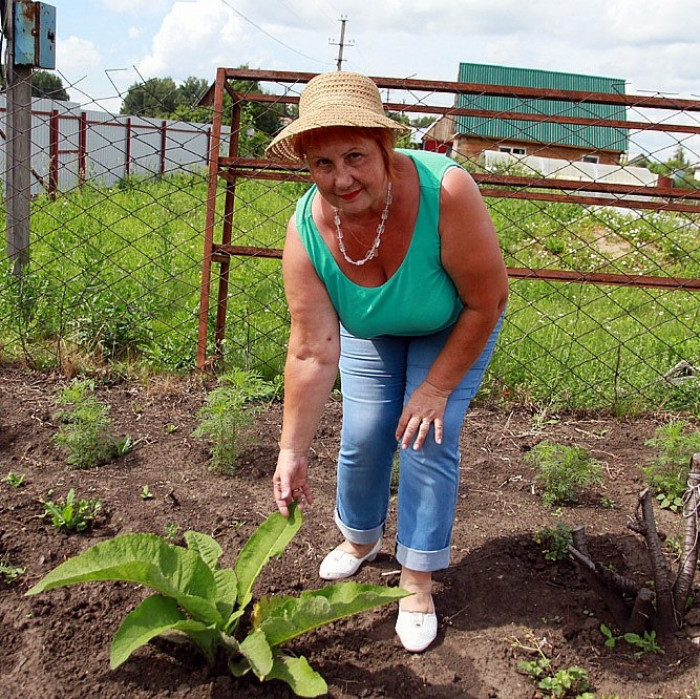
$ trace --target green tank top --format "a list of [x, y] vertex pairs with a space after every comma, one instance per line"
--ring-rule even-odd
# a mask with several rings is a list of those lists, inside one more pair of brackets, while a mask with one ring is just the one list
[[440, 331], [454, 323], [463, 307], [455, 286], [441, 263], [440, 252], [441, 239], [438, 230], [441, 180], [447, 170], [458, 165], [446, 156], [424, 151], [396, 149], [412, 160], [417, 170], [420, 184], [420, 202], [413, 236], [404, 260], [397, 271], [384, 283], [377, 287], [364, 287], [353, 282], [342, 272], [314, 223], [312, 215], [312, 203], [317, 190], [314, 185], [298, 202], [295, 214], [295, 223], [301, 239], [317, 273], [325, 286], [342, 324], [351, 334], [363, 338], [371, 338], [383, 335], [425, 335]]

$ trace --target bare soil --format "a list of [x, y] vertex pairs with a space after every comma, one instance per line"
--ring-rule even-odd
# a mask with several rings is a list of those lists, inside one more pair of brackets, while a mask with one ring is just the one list
[[[422, 697], [527, 698], [538, 696], [532, 681], [518, 669], [519, 661], [536, 659], [539, 645], [558, 670], [579, 666], [586, 669], [597, 698], [700, 697], [700, 608], [691, 609], [685, 629], [661, 640], [665, 653], [636, 655], [627, 643], [605, 648], [600, 623], [612, 624], [605, 606], [581, 579], [571, 561], [547, 562], [532, 535], [559, 523], [587, 525], [592, 556], [642, 580], [651, 574], [642, 543], [625, 527], [643, 483], [638, 465], [654, 456], [645, 442], [668, 416], [623, 419], [534, 414], [524, 409], [502, 409], [477, 403], [467, 417], [463, 434], [462, 488], [455, 525], [451, 568], [437, 574], [436, 607], [441, 627], [438, 639], [428, 652], [412, 656], [403, 650], [393, 632], [396, 610], [390, 606], [339, 622], [298, 639], [289, 650], [304, 655], [329, 683], [329, 697]], [[261, 684], [254, 678], [233, 679], [222, 667], [209, 668], [191, 647], [159, 639], [141, 649], [116, 671], [109, 668], [109, 642], [124, 616], [144, 597], [147, 591], [122, 583], [92, 583], [25, 597], [24, 592], [57, 564], [98, 542], [122, 533], [193, 529], [214, 535], [225, 551], [222, 564], [230, 567], [244, 542], [273, 509], [271, 487], [281, 410], [274, 404], [256, 418], [253, 444], [244, 451], [234, 476], [208, 470], [208, 444], [191, 436], [207, 388], [201, 381], [154, 378], [147, 382], [122, 382], [99, 388], [100, 398], [109, 405], [114, 431], [139, 440], [134, 452], [108, 465], [87, 471], [66, 470], [64, 456], [50, 440], [57, 428], [55, 398], [66, 383], [63, 377], [0, 365], [0, 476], [12, 472], [26, 476], [23, 488], [0, 483], [0, 559], [26, 569], [14, 583], [0, 583], [0, 696], [30, 699], [124, 699], [270, 697], [292, 697], [289, 687], [277, 681]], [[336, 453], [340, 423], [340, 404], [329, 401], [315, 445], [313, 476], [316, 502], [284, 556], [271, 562], [257, 583], [256, 594], [294, 594], [323, 585], [316, 572], [321, 558], [340, 541], [333, 522]], [[524, 453], [543, 438], [584, 447], [604, 464], [605, 482], [574, 507], [545, 508]], [[98, 498], [105, 509], [93, 528], [84, 534], [59, 533], [43, 515], [42, 499], [62, 500], [71, 487], [80, 499]], [[392, 552], [395, 518], [392, 511], [382, 554], [357, 575], [361, 582], [390, 585], [398, 582]], [[680, 517], [668, 511], [657, 512], [660, 527], [671, 537], [679, 534]], [[148, 486], [154, 498], [141, 499], [142, 486]]]

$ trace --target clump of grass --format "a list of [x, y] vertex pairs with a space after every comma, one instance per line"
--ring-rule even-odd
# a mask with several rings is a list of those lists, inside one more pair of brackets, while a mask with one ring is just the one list
[[248, 443], [250, 436], [248, 428], [253, 422], [259, 407], [256, 401], [275, 398], [278, 391], [278, 385], [264, 380], [255, 374], [241, 370], [233, 370], [219, 377], [218, 386], [209, 393], [205, 404], [197, 413], [199, 423], [192, 436], [206, 438], [210, 443], [210, 468], [215, 471], [230, 473], [235, 471], [237, 458]]
[[544, 440], [533, 447], [525, 456], [525, 461], [536, 468], [535, 481], [542, 483], [542, 499], [547, 506], [575, 503], [586, 489], [600, 483], [602, 479], [600, 463], [591, 457], [584, 448], [572, 445], [566, 445]]
[[654, 437], [646, 441], [645, 445], [656, 447], [657, 455], [652, 461], [641, 467], [647, 483], [654, 491], [660, 507], [676, 511], [682, 509], [683, 497], [687, 487], [690, 459], [693, 454], [700, 451], [700, 432], [689, 432], [687, 421], [674, 420], [657, 428]]
[[128, 453], [133, 449], [134, 443], [129, 435], [119, 439], [111, 433], [111, 420], [108, 414], [108, 407], [99, 400], [94, 393], [94, 381], [75, 379], [67, 386], [58, 398], [57, 403], [68, 407], [58, 411], [54, 416], [62, 422], [53, 438], [58, 447], [64, 449], [68, 466], [74, 469], [87, 469], [99, 466]]

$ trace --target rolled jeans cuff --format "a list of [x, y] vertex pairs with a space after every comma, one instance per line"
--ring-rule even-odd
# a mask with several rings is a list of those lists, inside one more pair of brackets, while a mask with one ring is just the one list
[[341, 520], [338, 512], [336, 508], [335, 517], [335, 522], [344, 538], [352, 543], [362, 545], [367, 545], [376, 543], [383, 535], [385, 528], [385, 523], [383, 522], [377, 527], [367, 530], [359, 530], [351, 528], [344, 524]]
[[448, 568], [450, 560], [450, 547], [435, 551], [420, 551], [408, 548], [397, 541], [395, 557], [401, 566], [413, 570], [423, 572], [433, 572], [439, 570]]

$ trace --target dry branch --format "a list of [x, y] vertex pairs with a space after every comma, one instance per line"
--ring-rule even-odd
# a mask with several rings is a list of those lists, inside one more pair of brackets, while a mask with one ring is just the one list
[[655, 628], [658, 633], [667, 633], [675, 629], [680, 625], [675, 615], [670, 576], [666, 559], [662, 551], [661, 542], [656, 525], [653, 507], [653, 502], [650, 489], [646, 488], [638, 495], [638, 504], [635, 512], [636, 528], [628, 524], [629, 528], [641, 534], [645, 540], [649, 557], [652, 565], [656, 598], [656, 607]]
[[697, 567], [700, 544], [699, 540], [698, 519], [698, 511], [700, 507], [700, 453], [696, 453], [691, 457], [688, 481], [688, 488], [684, 502], [683, 513], [685, 520], [684, 538], [678, 575], [673, 586], [673, 602], [677, 611], [682, 615], [686, 607], [692, 589], [695, 572]]
[[[579, 525], [572, 530], [572, 543], [567, 547], [580, 572], [594, 591], [602, 598], [617, 625], [626, 632], [641, 634], [652, 627], [659, 634], [669, 633], [682, 626], [684, 612], [693, 587], [694, 578], [700, 556], [700, 453], [692, 455], [683, 512], [685, 519], [684, 541], [676, 579], [672, 587], [670, 580], [670, 573], [655, 520], [652, 495], [649, 488], [640, 492], [633, 520], [627, 523], [627, 527], [644, 538], [654, 577], [654, 590], [644, 587], [633, 579], [611, 570], [599, 563], [594, 562], [588, 550], [585, 528]], [[628, 601], [634, 599], [633, 605]]]

